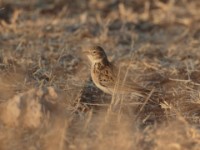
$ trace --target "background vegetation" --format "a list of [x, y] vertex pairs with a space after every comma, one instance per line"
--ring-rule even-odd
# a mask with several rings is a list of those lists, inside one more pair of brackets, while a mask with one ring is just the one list
[[[95, 149], [112, 149], [119, 150], [123, 149], [130, 150], [138, 149], [151, 150], [182, 150], [186, 149], [198, 150], [200, 146], [200, 135], [199, 131], [200, 115], [200, 16], [200, 1], [195, 0], [87, 0], [37, 0], [1, 0], [0, 5], [0, 150], [19, 150], [23, 149], [32, 150]], [[156, 88], [159, 94], [148, 101], [135, 99], [131, 97], [127, 98], [114, 110], [109, 109], [112, 97], [101, 92], [91, 83], [89, 63], [81, 51], [90, 44], [98, 44], [104, 47], [110, 59], [119, 66], [128, 70], [128, 78], [142, 85]]]

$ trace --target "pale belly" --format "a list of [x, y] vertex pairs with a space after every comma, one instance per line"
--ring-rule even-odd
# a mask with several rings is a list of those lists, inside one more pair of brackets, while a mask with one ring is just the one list
[[101, 85], [98, 78], [96, 77], [97, 76], [93, 74], [95, 73], [91, 72], [92, 79], [94, 83], [99, 89], [108, 94], [112, 94], [112, 90], [110, 90], [110, 89], [106, 87]]

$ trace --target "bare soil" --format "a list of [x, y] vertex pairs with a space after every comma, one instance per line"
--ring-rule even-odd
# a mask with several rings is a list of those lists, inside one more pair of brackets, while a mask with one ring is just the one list
[[[200, 144], [200, 38], [200, 1], [196, 0], [139, 0], [80, 0], [36, 0], [17, 0], [0, 0], [0, 150], [19, 150], [23, 149], [32, 150], [96, 149], [135, 150], [141, 149], [148, 150], [199, 150]], [[90, 66], [89, 62], [82, 52], [88, 45], [98, 44], [104, 48], [110, 60], [127, 73], [127, 78], [151, 89], [156, 89], [157, 94], [148, 99], [137, 99], [132, 97], [120, 99], [106, 94], [95, 87], [90, 78]], [[111, 104], [114, 100], [118, 104], [113, 110]]]

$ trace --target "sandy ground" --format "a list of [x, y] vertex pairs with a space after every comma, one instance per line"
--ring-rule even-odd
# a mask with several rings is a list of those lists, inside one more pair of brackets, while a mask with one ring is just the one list
[[[200, 146], [200, 87], [200, 1], [196, 0], [191, 1], [187, 0], [137, 0], [84, 0], [80, 1], [60, 0], [17, 0], [1, 0], [0, 5], [0, 135], [0, 150], [19, 150], [24, 149], [31, 150], [98, 149], [153, 150], [198, 150]], [[110, 60], [128, 74], [129, 80], [150, 88], [155, 88], [157, 92], [151, 99], [137, 99], [132, 96], [120, 98], [107, 95], [95, 87], [90, 78], [90, 63], [81, 51], [88, 46], [93, 44], [102, 46], [106, 51]], [[114, 110], [110, 105], [113, 101], [117, 103]]]

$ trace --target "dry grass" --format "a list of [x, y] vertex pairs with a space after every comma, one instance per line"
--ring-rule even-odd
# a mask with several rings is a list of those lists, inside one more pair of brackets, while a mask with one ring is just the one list
[[[72, 2], [67, 0], [50, 0], [26, 1], [2, 0], [0, 4], [0, 132], [0, 149], [5, 150], [40, 150], [87, 149], [142, 149], [147, 150], [151, 149], [182, 150], [186, 149], [198, 150], [200, 146], [200, 135], [199, 131], [200, 115], [200, 49], [200, 31], [199, 24], [200, 18], [199, 1], [179, 0], [159, 0], [153, 1], [143, 0], [137, 1], [125, 0], [105, 1], [89, 0], [80, 2], [76, 0]], [[114, 99], [110, 96], [103, 93], [94, 86], [89, 78], [89, 63], [80, 51], [90, 44], [99, 44], [105, 48], [110, 60], [116, 63], [120, 63], [121, 70], [125, 70], [125, 77], [142, 85], [156, 90], [159, 94], [150, 98], [139, 100], [131, 96]], [[111, 110], [111, 103], [116, 105]]]

